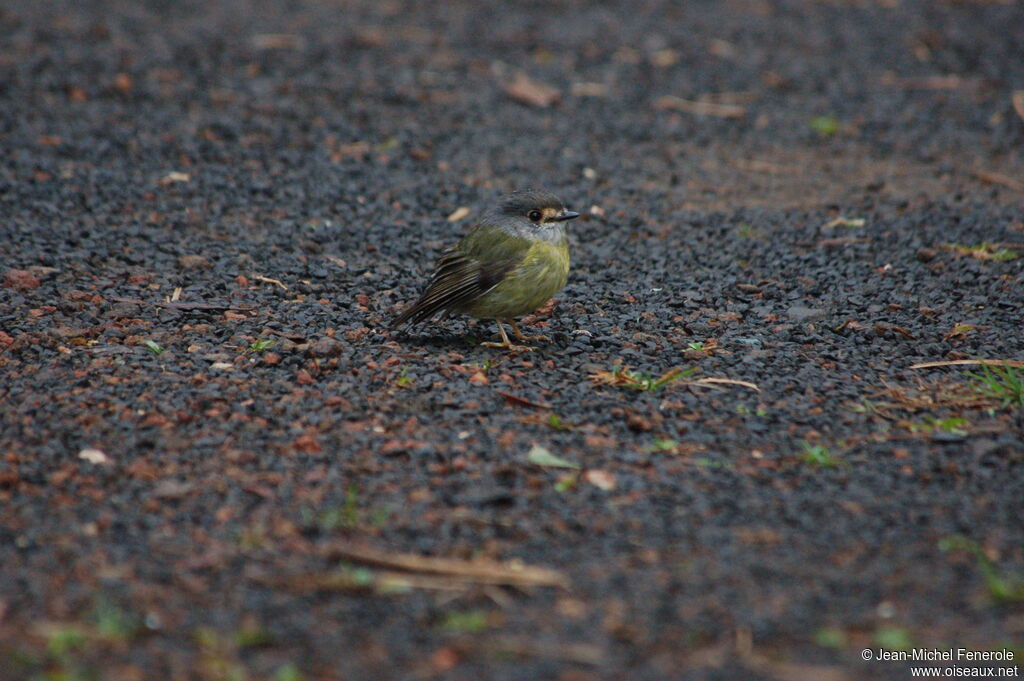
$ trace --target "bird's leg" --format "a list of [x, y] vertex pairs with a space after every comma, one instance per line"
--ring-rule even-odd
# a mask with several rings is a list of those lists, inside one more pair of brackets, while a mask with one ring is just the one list
[[518, 340], [525, 341], [534, 341], [551, 342], [550, 338], [543, 335], [527, 336], [522, 333], [516, 324], [514, 319], [509, 319], [508, 321], [512, 328], [515, 336]]
[[511, 343], [501, 323], [501, 320], [495, 320], [503, 342], [484, 342], [480, 344], [486, 347], [493, 347], [506, 349], [513, 352], [531, 351], [534, 349], [528, 346], [518, 345]]

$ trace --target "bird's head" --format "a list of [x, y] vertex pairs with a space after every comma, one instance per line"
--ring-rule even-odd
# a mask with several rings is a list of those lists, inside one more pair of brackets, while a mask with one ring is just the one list
[[566, 222], [579, 216], [577, 212], [567, 210], [561, 200], [550, 192], [539, 190], [525, 190], [509, 194], [501, 200], [496, 216], [503, 227], [510, 228], [524, 236], [554, 240], [564, 239]]

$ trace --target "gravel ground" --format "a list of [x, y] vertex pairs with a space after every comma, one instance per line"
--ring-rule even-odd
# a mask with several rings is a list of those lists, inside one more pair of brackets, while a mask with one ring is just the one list
[[[1010, 384], [1001, 396], [987, 394], [977, 364], [914, 368], [916, 363], [979, 359], [1024, 360], [1024, 5], [1018, 2], [729, 1], [584, 3], [227, 2], [16, 2], [0, 9], [0, 679], [58, 680], [679, 679], [910, 679], [907, 662], [862, 661], [861, 649], [1010, 649], [1024, 657], [1024, 413]], [[585, 216], [572, 223], [574, 265], [567, 288], [525, 327], [552, 336], [532, 353], [512, 355], [480, 346], [494, 328], [462, 318], [389, 335], [385, 324], [418, 294], [434, 258], [504, 191], [547, 186]], [[1021, 369], [997, 369], [1005, 384], [1024, 379]]]

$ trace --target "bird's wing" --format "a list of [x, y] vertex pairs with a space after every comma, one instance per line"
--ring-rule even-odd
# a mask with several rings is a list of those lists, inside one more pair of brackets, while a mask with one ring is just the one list
[[464, 307], [502, 281], [509, 272], [522, 262], [529, 246], [523, 239], [521, 243], [504, 243], [497, 247], [491, 243], [485, 262], [480, 257], [481, 242], [471, 233], [456, 247], [448, 250], [437, 261], [435, 271], [421, 297], [390, 324], [390, 328], [395, 328], [407, 323], [415, 324], [429, 319], [441, 311], [457, 310]]

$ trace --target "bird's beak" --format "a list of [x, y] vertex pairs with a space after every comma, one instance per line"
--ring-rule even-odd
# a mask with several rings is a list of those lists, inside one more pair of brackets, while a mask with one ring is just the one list
[[580, 214], [577, 212], [565, 210], [558, 216], [553, 219], [556, 221], [565, 221], [577, 218]]

